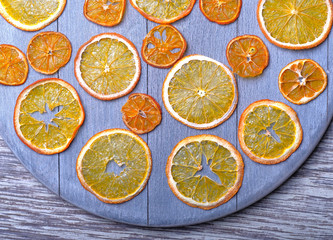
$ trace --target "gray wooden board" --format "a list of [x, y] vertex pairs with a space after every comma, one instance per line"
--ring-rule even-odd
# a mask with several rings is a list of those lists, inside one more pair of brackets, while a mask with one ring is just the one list
[[[257, 1], [244, 1], [240, 18], [233, 24], [222, 26], [209, 22], [201, 13], [197, 3], [190, 15], [174, 24], [182, 32], [188, 43], [186, 54], [202, 54], [226, 64], [225, 48], [230, 39], [243, 34], [254, 34], [260, 36], [268, 47], [271, 56], [270, 65], [261, 76], [254, 79], [244, 79], [237, 77], [239, 92], [239, 105], [232, 117], [222, 125], [212, 130], [202, 131], [191, 129], [174, 120], [165, 110], [162, 103], [161, 92], [163, 81], [168, 71], [147, 66], [142, 60], [142, 73], [140, 81], [134, 91], [150, 94], [162, 105], [163, 117], [161, 125], [151, 133], [142, 136], [151, 149], [153, 158], [153, 170], [148, 184], [144, 191], [132, 200], [123, 204], [115, 205], [106, 204], [99, 201], [91, 194], [84, 190], [78, 181], [75, 170], [76, 158], [81, 148], [91, 136], [100, 131], [111, 128], [126, 128], [121, 119], [120, 109], [126, 101], [127, 97], [108, 102], [97, 100], [88, 95], [78, 84], [73, 73], [73, 61], [78, 48], [94, 35], [105, 32], [117, 32], [131, 40], [139, 50], [143, 39], [148, 31], [157, 24], [145, 20], [128, 2], [123, 21], [118, 26], [111, 28], [101, 27], [86, 20], [82, 14], [83, 1], [68, 1], [64, 12], [58, 20], [42, 31], [60, 31], [70, 39], [73, 49], [73, 55], [69, 64], [54, 75], [66, 80], [76, 88], [82, 100], [87, 119], [69, 149], [59, 155], [47, 156], [39, 155], [24, 145], [15, 134], [12, 119], [15, 100], [23, 88], [37, 80], [46, 77], [30, 69], [29, 78], [23, 86], [13, 87], [0, 86], [1, 112], [0, 132], [7, 144], [32, 174], [50, 189], [61, 197], [77, 206], [97, 215], [117, 221], [144, 226], [174, 226], [187, 225], [207, 221], [225, 216], [246, 207], [270, 193], [292, 175], [307, 158], [319, 141], [332, 117], [332, 98], [329, 93], [333, 90], [330, 82], [327, 90], [314, 101], [304, 106], [296, 106], [284, 99], [278, 90], [278, 75], [280, 70], [291, 61], [302, 58], [310, 58], [315, 60], [329, 73], [329, 63], [332, 64], [332, 58], [328, 50], [333, 43], [332, 37], [317, 48], [303, 51], [293, 51], [281, 49], [269, 43], [262, 34], [258, 26], [255, 15]], [[304, 139], [300, 149], [285, 162], [274, 166], [266, 166], [255, 163], [242, 153], [245, 164], [245, 175], [242, 187], [236, 196], [227, 203], [215, 209], [208, 211], [192, 208], [178, 200], [172, 193], [167, 184], [165, 173], [165, 166], [167, 158], [175, 144], [185, 137], [205, 133], [217, 135], [231, 142], [240, 150], [237, 137], [238, 120], [243, 110], [254, 101], [267, 98], [284, 102], [294, 108], [297, 112], [304, 130]], [[0, 43], [13, 44], [25, 52], [29, 41], [34, 34], [21, 31], [13, 27], [0, 18]]]

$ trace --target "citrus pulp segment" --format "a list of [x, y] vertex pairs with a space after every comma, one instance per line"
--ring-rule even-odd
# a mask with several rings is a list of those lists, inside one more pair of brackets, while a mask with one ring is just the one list
[[[177, 144], [170, 155], [166, 167], [166, 174], [168, 179], [168, 183], [171, 189], [178, 199], [191, 206], [201, 208], [207, 210], [214, 208], [230, 200], [238, 191], [242, 184], [244, 172], [244, 166], [242, 158], [240, 154], [235, 147], [225, 140], [216, 136], [210, 135], [202, 135], [185, 138]], [[216, 176], [216, 181], [200, 172], [204, 165], [209, 167], [210, 173]]]
[[309, 102], [319, 96], [325, 89], [327, 85], [327, 75], [324, 70], [319, 64], [312, 60], [308, 59], [304, 59], [302, 60], [297, 60], [289, 64], [281, 70], [279, 77], [279, 87], [280, 91], [287, 100], [295, 104], [305, 104]]
[[[74, 138], [78, 130], [83, 123], [85, 115], [80, 99], [76, 91], [71, 85], [64, 81], [56, 78], [51, 78], [49, 79], [42, 79], [30, 85], [21, 92], [17, 100], [14, 112], [14, 124], [15, 130], [19, 138], [29, 147], [35, 151], [42, 154], [55, 154], [63, 151], [68, 148], [68, 147]], [[59, 107], [60, 109], [58, 113], [56, 113], [50, 123], [38, 119], [34, 114], [38, 113], [42, 114], [46, 112], [47, 108], [52, 111]]]
[[155, 67], [162, 68], [168, 68], [175, 64], [184, 54], [187, 44], [184, 38], [180, 32], [174, 27], [170, 25], [160, 25], [153, 28], [147, 35], [143, 41], [142, 50], [142, 56], [144, 61], [150, 65]]
[[25, 54], [20, 50], [14, 46], [10, 45], [2, 44], [0, 47], [0, 84], [7, 85], [19, 85], [23, 84], [26, 80], [28, 75], [29, 68]]
[[268, 66], [269, 60], [269, 53], [267, 48], [263, 42], [259, 37], [251, 35], [244, 35], [235, 38], [229, 42], [226, 53], [228, 61], [233, 70], [233, 72], [244, 78], [251, 77], [255, 77], [262, 74], [263, 70]]
[[127, 38], [115, 33], [103, 33], [92, 38], [80, 48], [75, 59], [75, 76], [82, 87], [92, 96], [102, 100], [112, 100], [124, 96], [133, 90], [139, 80], [141, 72], [141, 65], [138, 53], [134, 45]]
[[218, 126], [228, 119], [232, 114], [236, 107], [238, 99], [238, 94], [236, 81], [233, 74], [226, 66], [210, 58], [200, 55], [192, 55], [184, 58], [177, 62], [168, 74], [164, 82], [162, 92], [162, 96], [164, 104], [167, 110], [175, 119], [192, 128], [201, 129], [209, 129]]
[[39, 1], [31, 0], [0, 0], [0, 13], [6, 20], [8, 22], [14, 26], [22, 30], [29, 31], [36, 31], [41, 29], [45, 27], [57, 19], [62, 13], [64, 9], [66, 4], [66, 0], [43, 0]]
[[327, 37], [331, 30], [333, 18], [332, 17], [332, 4], [331, 0], [305, 0], [301, 1], [289, 0], [260, 0], [258, 5], [257, 16], [260, 28], [268, 40], [279, 47], [298, 50], [299, 49], [306, 49], [315, 47], [323, 42]]
[[215, 22], [219, 24], [229, 24], [235, 21], [239, 16], [241, 10], [242, 4], [242, 0], [200, 0], [200, 9], [206, 18], [213, 22]]
[[243, 113], [240, 119], [238, 134], [240, 145], [243, 151], [254, 161], [263, 164], [276, 164], [284, 161], [289, 158], [290, 155], [296, 151], [302, 142], [303, 134], [302, 128], [297, 115], [295, 111], [284, 103], [267, 100], [261, 100], [250, 105]]
[[[95, 135], [85, 144], [80, 153], [77, 160], [76, 169], [78, 177], [83, 187], [94, 195], [100, 200], [106, 203], [111, 203], [115, 204], [124, 202], [133, 198], [137, 195], [145, 188], [151, 172], [152, 166], [152, 162], [150, 150], [147, 144], [137, 135], [127, 130], [119, 129], [110, 129], [101, 132]], [[113, 171], [109, 173], [107, 169], [109, 163], [115, 164], [117, 168], [124, 168], [118, 174]]]

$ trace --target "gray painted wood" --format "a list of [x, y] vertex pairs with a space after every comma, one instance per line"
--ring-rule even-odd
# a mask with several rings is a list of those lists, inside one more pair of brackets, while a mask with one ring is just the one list
[[[63, 153], [49, 157], [36, 154], [17, 139], [13, 129], [12, 116], [16, 97], [23, 88], [43, 76], [31, 69], [27, 83], [19, 87], [8, 87], [0, 86], [1, 110], [4, 114], [0, 126], [1, 133], [9, 146], [27, 168], [46, 186], [66, 200], [94, 214], [117, 221], [146, 226], [170, 226], [191, 224], [211, 220], [227, 215], [247, 206], [263, 197], [279, 186], [283, 182], [303, 163], [319, 141], [332, 115], [332, 99], [327, 91], [314, 101], [304, 106], [296, 106], [287, 102], [278, 91], [277, 80], [280, 69], [290, 62], [299, 58], [311, 58], [317, 61], [329, 72], [328, 65], [333, 61], [328, 53], [330, 39], [315, 49], [297, 52], [278, 48], [269, 43], [261, 34], [255, 18], [256, 1], [248, 1], [244, 3], [240, 18], [233, 24], [222, 26], [209, 22], [200, 12], [197, 3], [190, 15], [174, 24], [184, 35], [189, 45], [186, 54], [202, 54], [218, 60], [226, 64], [225, 47], [230, 40], [240, 34], [255, 34], [260, 36], [268, 46], [271, 56], [269, 68], [257, 79], [238, 79], [240, 97], [238, 108], [232, 117], [224, 124], [212, 130], [206, 131], [193, 130], [175, 121], [164, 109], [161, 98], [162, 83], [168, 71], [149, 67], [143, 62], [141, 79], [134, 92], [150, 93], [163, 107], [163, 122], [155, 131], [143, 137], [149, 144], [153, 157], [153, 171], [147, 187], [142, 193], [129, 202], [118, 205], [103, 204], [82, 188], [76, 176], [75, 168], [76, 158], [81, 148], [92, 135], [105, 129], [117, 127], [126, 128], [121, 119], [120, 109], [128, 97], [108, 102], [100, 101], [91, 97], [78, 85], [73, 72], [73, 62], [76, 52], [80, 46], [94, 35], [104, 32], [117, 32], [128, 38], [140, 49], [144, 36], [155, 24], [146, 20], [128, 4], [122, 24], [112, 28], [100, 27], [83, 18], [81, 1], [68, 1], [66, 9], [58, 21], [49, 26], [46, 30], [58, 30], [66, 35], [72, 41], [73, 53], [71, 61], [56, 75], [72, 84], [78, 90], [86, 112], [86, 120], [69, 149]], [[238, 120], [243, 110], [252, 102], [266, 98], [282, 101], [293, 107], [298, 112], [304, 131], [304, 140], [299, 150], [286, 162], [273, 166], [265, 166], [254, 163], [243, 154], [245, 165], [245, 176], [243, 185], [238, 194], [229, 202], [213, 210], [207, 211], [191, 208], [175, 198], [168, 187], [164, 171], [167, 158], [176, 143], [187, 136], [208, 133], [223, 137], [239, 148], [236, 137]], [[26, 33], [16, 29], [1, 19], [1, 43], [13, 44], [25, 50], [30, 38], [36, 33]]]

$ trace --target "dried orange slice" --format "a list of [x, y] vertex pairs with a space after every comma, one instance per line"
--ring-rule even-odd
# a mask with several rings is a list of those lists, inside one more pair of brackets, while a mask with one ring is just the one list
[[282, 70], [279, 76], [279, 85], [280, 91], [287, 100], [295, 104], [305, 104], [309, 102], [319, 96], [325, 89], [327, 85], [327, 75], [324, 70], [319, 64], [312, 60], [308, 59], [302, 60], [297, 60], [289, 64], [284, 68]]
[[[109, 129], [101, 132], [95, 135], [85, 144], [80, 153], [77, 160], [76, 169], [78, 177], [83, 187], [94, 195], [100, 200], [106, 203], [118, 204], [130, 200], [140, 193], [145, 187], [149, 179], [152, 167], [152, 162], [150, 150], [147, 144], [137, 135], [127, 130], [119, 129]], [[114, 169], [110, 169], [110, 164], [114, 164]]]
[[201, 135], [185, 138], [176, 145], [168, 159], [166, 167], [166, 173], [169, 186], [178, 199], [191, 206], [201, 208], [207, 210], [217, 207], [231, 199], [238, 191], [242, 184], [244, 172], [244, 164], [241, 156], [234, 146], [225, 140], [216, 136], [210, 135]]
[[230, 41], [227, 47], [226, 53], [228, 61], [234, 72], [240, 76], [245, 78], [250, 77], [254, 77], [262, 74], [263, 70], [268, 66], [269, 60], [269, 53], [267, 48], [263, 42], [259, 37], [250, 35], [246, 35], [237, 37]]
[[[78, 130], [83, 123], [84, 119], [84, 111], [79, 97], [75, 89], [68, 83], [60, 79], [54, 78], [40, 80], [30, 85], [21, 92], [17, 100], [14, 112], [14, 125], [16, 133], [23, 143], [35, 151], [42, 154], [55, 154], [63, 151], [68, 148], [70, 144], [73, 140]], [[58, 107], [60, 108], [50, 121], [41, 120], [46, 112], [55, 111]]]
[[184, 55], [187, 45], [185, 40], [181, 33], [174, 27], [170, 25], [160, 25], [153, 28], [147, 35], [143, 41], [142, 50], [142, 56], [144, 61], [150, 65], [155, 67], [162, 68], [169, 68]]
[[256, 162], [263, 164], [276, 164], [284, 161], [290, 157], [290, 155], [296, 151], [302, 142], [303, 134], [302, 128], [297, 115], [295, 111], [284, 103], [267, 100], [261, 100], [250, 105], [243, 113], [240, 119], [238, 135], [241, 148], [250, 158]]
[[289, 0], [260, 0], [258, 5], [257, 16], [260, 28], [268, 40], [279, 47], [298, 50], [312, 48], [322, 43], [327, 38], [332, 26], [333, 19], [332, 14], [333, 10], [331, 0], [305, 0], [301, 1]]
[[29, 31], [36, 31], [41, 29], [45, 27], [57, 19], [62, 13], [64, 9], [66, 4], [66, 0], [50, 0], [46, 1], [24, 0], [0, 0], [0, 13], [9, 23], [18, 28], [22, 30]]
[[87, 19], [93, 22], [103, 26], [107, 26], [109, 27], [114, 26], [120, 23], [123, 17], [125, 11], [126, 1], [124, 0], [85, 0], [84, 9], [84, 14]]
[[59, 69], [67, 64], [70, 59], [72, 50], [70, 42], [66, 36], [60, 33], [56, 32], [43, 32], [34, 36], [31, 40], [28, 46], [27, 54], [28, 60], [33, 69], [44, 74], [53, 74], [59, 70]]
[[200, 9], [201, 11], [207, 19], [213, 22], [215, 22], [219, 24], [229, 24], [235, 21], [239, 16], [241, 10], [242, 4], [242, 0], [200, 0]]
[[75, 76], [82, 87], [92, 96], [102, 100], [112, 100], [124, 96], [133, 90], [139, 80], [141, 72], [141, 65], [139, 55], [133, 43], [121, 35], [114, 33], [104, 33], [93, 37], [80, 48], [75, 59]]
[[123, 115], [123, 120], [126, 126], [136, 134], [142, 134], [147, 133], [151, 131], [160, 124], [162, 116], [161, 115], [161, 110], [160, 105], [156, 102], [154, 98], [146, 94], [139, 93], [135, 93], [130, 95], [128, 100], [122, 108], [121, 110]]
[[162, 96], [164, 104], [167, 110], [175, 119], [192, 128], [201, 129], [208, 129], [213, 128], [221, 124], [229, 118], [235, 110], [238, 100], [238, 94], [236, 81], [231, 71], [224, 65], [210, 58], [200, 55], [192, 55], [184, 58], [177, 62], [168, 74], [163, 85]]
[[28, 74], [29, 67], [24, 53], [20, 50], [14, 46], [10, 45], [2, 44], [0, 47], [0, 84], [7, 85], [21, 85], [26, 81]]
[[186, 16], [191, 12], [196, 0], [171, 1], [169, 0], [165, 1], [147, 0], [130, 0], [131, 5], [141, 14], [146, 18], [151, 21], [162, 24], [166, 24], [174, 22]]

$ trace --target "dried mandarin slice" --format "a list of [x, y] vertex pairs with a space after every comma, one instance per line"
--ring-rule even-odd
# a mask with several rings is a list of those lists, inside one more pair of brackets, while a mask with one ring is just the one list
[[235, 21], [239, 16], [241, 10], [242, 4], [242, 0], [200, 0], [200, 9], [206, 18], [213, 22], [215, 22], [219, 24], [229, 24]]

